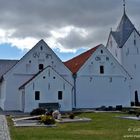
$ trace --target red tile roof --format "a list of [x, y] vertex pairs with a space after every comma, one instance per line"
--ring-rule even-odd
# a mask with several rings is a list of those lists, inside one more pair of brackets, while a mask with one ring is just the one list
[[82, 66], [88, 59], [95, 51], [101, 44], [97, 46], [79, 55], [65, 62], [64, 61], [65, 66], [67, 66], [73, 74], [77, 73], [78, 71]]

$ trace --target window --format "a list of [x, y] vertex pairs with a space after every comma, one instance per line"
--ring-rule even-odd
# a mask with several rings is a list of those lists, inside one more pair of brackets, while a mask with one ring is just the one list
[[134, 46], [136, 46], [136, 40], [134, 38]]
[[101, 50], [101, 54], [103, 54], [103, 50]]
[[62, 91], [58, 91], [58, 100], [62, 100]]
[[35, 91], [35, 100], [40, 100], [40, 91]]
[[104, 74], [104, 66], [101, 65], [100, 68], [100, 74]]
[[43, 70], [44, 66], [43, 64], [39, 64], [39, 70]]
[[40, 49], [43, 50], [43, 47], [41, 45]]
[[109, 57], [106, 57], [106, 61], [109, 61]]

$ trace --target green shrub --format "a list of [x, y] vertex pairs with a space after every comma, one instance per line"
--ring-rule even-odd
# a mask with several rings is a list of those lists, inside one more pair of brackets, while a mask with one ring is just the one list
[[139, 117], [140, 115], [138, 112], [136, 115], [136, 117]]
[[129, 114], [140, 115], [140, 109], [134, 108], [132, 110], [131, 108], [128, 112]]
[[74, 119], [75, 116], [74, 113], [71, 113], [69, 116], [70, 119]]
[[37, 108], [35, 109], [29, 114], [33, 116], [34, 115], [41, 115], [46, 113], [46, 110], [43, 108]]
[[122, 105], [116, 105], [116, 110], [118, 111], [122, 111], [123, 108]]
[[139, 117], [140, 115], [140, 109], [137, 109], [136, 112], [136, 116]]
[[43, 123], [47, 125], [54, 124], [55, 124], [55, 120], [52, 116], [48, 115], [42, 115], [41, 118], [41, 123]]
[[131, 102], [131, 106], [135, 106], [135, 102]]
[[131, 109], [127, 112], [130, 114], [136, 114], [136, 110], [135, 109]]

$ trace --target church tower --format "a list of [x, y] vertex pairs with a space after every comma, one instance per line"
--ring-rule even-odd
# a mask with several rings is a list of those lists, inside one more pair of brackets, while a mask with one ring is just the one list
[[107, 48], [124, 68], [125, 68], [127, 72], [131, 75], [132, 79], [130, 83], [131, 93], [131, 102], [135, 102], [135, 95], [137, 94], [140, 100], [140, 35], [139, 33], [127, 15], [125, 7], [125, 0], [123, 5], [124, 7], [123, 15], [119, 24], [116, 30], [114, 31], [111, 30], [109, 36], [108, 41], [106, 46]]

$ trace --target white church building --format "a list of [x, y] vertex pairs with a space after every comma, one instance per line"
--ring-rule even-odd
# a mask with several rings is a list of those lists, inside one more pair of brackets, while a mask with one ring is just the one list
[[135, 99], [136, 95], [140, 97], [140, 62], [139, 64], [140, 56], [140, 35], [128, 17], [124, 8], [124, 12], [121, 20], [116, 30], [117, 31], [111, 31], [106, 46], [101, 44], [71, 59], [66, 62], [62, 62], [59, 58], [47, 44], [42, 40], [41, 40], [26, 54], [19, 60], [0, 60], [0, 107], [2, 110], [9, 111], [18, 110], [16, 111], [30, 112], [34, 109], [49, 104], [58, 104], [60, 111], [70, 111], [74, 109], [85, 108], [95, 108], [103, 106], [114, 106], [121, 105], [124, 107], [130, 107], [132, 104], [135, 105]]

